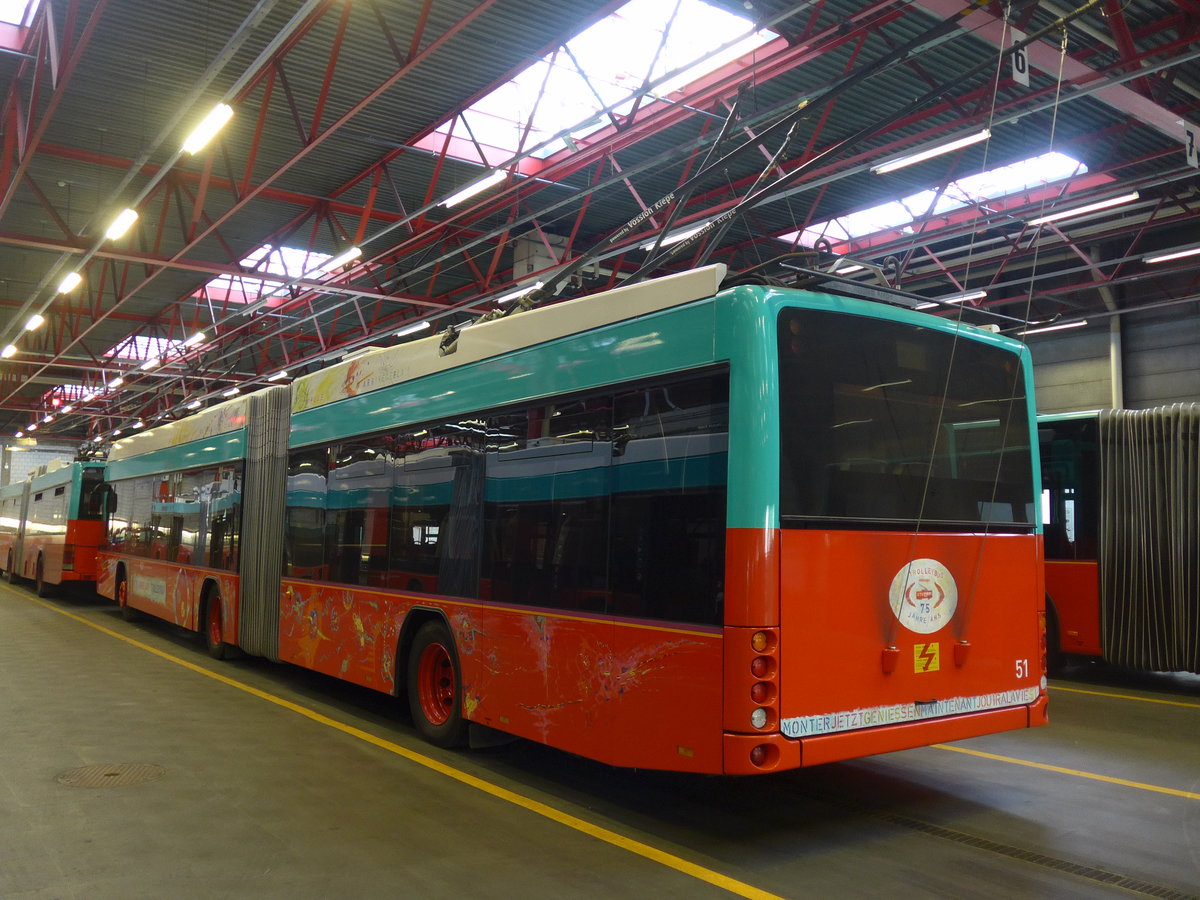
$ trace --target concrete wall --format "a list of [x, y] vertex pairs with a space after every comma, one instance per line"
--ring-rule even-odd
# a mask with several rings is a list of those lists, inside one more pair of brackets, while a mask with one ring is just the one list
[[[1200, 402], [1200, 315], [1184, 318], [1126, 319], [1121, 326], [1124, 407], [1132, 410], [1182, 402]], [[1034, 377], [1039, 412], [1048, 413], [1112, 407], [1109, 330], [1106, 321], [1079, 330], [1030, 336], [1028, 343], [1034, 360]]]

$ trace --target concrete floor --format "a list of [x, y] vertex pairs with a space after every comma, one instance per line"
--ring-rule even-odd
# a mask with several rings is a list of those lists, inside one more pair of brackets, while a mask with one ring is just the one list
[[[0, 586], [0, 898], [383, 897], [610, 898], [807, 897], [1056, 897], [1200, 896], [1200, 678], [1148, 676], [1130, 680], [1090, 668], [1052, 685], [1051, 727], [756, 779], [707, 778], [615, 770], [523, 742], [483, 751], [443, 752], [420, 742], [392, 700], [293, 668], [256, 659], [214, 662], [188, 634], [157, 622], [124, 623], [109, 604], [89, 599], [37, 600], [28, 587]], [[89, 766], [102, 787], [66, 786], [59, 777]], [[161, 776], [121, 787], [120, 765], [159, 767], [131, 772]]]

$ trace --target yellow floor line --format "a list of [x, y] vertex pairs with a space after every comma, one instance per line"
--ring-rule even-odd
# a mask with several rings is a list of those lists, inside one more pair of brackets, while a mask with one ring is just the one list
[[39, 599], [12, 592], [16, 596], [20, 596], [146, 652], [301, 715], [315, 722], [338, 730], [461, 783], [621, 849], [725, 890], [737, 896], [757, 900], [784, 900], [778, 896], [559, 810], [542, 802], [531, 799], [360, 729], [340, 722], [313, 710], [175, 656]]
[[1054, 692], [1060, 691], [1064, 692], [1112, 698], [1192, 708], [1200, 709], [1200, 703], [1194, 703], [1170, 700], [1099, 691], [1065, 687], [1052, 684], [1049, 689]]
[[936, 744], [932, 747], [942, 750], [960, 753], [980, 758], [1033, 768], [1071, 776], [1194, 800], [1200, 800], [1200, 793], [1147, 784], [1049, 764], [1035, 762], [976, 750], [943, 744]]

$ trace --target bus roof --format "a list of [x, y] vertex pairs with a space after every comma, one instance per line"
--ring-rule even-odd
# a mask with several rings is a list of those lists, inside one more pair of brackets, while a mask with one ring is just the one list
[[439, 350], [445, 333], [391, 347], [367, 351], [339, 364], [297, 379], [293, 384], [292, 413], [296, 413], [396, 384], [546, 342], [716, 295], [727, 268], [719, 264], [647, 281], [463, 328], [454, 351], [443, 356]]
[[244, 429], [247, 417], [247, 399], [243, 395], [223, 402], [183, 419], [143, 431], [135, 432], [113, 444], [108, 455], [109, 463], [155, 451]]

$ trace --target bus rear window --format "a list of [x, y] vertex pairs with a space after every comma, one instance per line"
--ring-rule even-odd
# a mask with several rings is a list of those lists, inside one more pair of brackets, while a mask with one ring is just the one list
[[903, 323], [815, 310], [787, 309], [780, 313], [778, 338], [781, 454], [780, 513], [784, 526], [807, 526], [909, 528], [917, 525], [940, 530], [1031, 530], [1035, 523], [1027, 401], [1020, 359], [1011, 352], [950, 333]]

